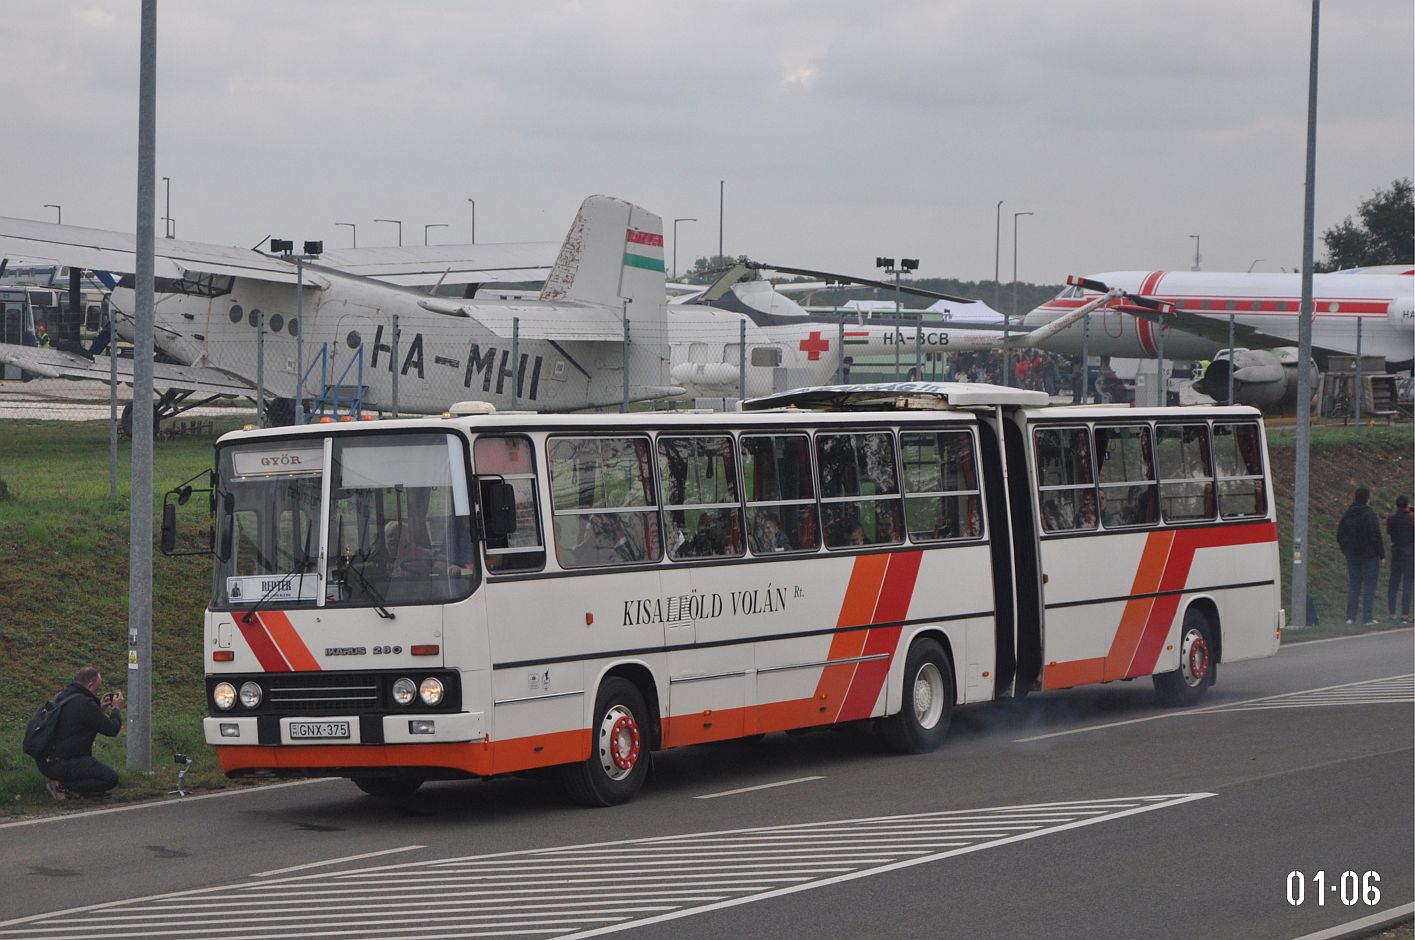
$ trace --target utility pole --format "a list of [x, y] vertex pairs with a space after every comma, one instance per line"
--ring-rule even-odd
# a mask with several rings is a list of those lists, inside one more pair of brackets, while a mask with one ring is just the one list
[[[135, 316], [130, 505], [128, 643], [128, 705], [127, 768], [145, 773], [151, 772], [152, 705], [153, 475], [153, 408], [155, 229], [155, 183], [157, 11], [156, 0], [141, 0], [135, 291]], [[110, 338], [110, 355], [117, 353]]]
[[718, 255], [720, 259], [724, 256], [723, 239], [723, 217], [725, 194], [725, 180], [720, 180], [719, 183], [720, 192], [719, 197], [719, 250]]
[[994, 277], [995, 289], [993, 306], [995, 310], [1000, 309], [1000, 214], [1004, 201], [998, 199], [996, 211], [995, 246], [995, 273]]

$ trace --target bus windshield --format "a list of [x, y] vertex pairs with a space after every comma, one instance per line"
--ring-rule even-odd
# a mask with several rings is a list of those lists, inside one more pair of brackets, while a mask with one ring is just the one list
[[215, 606], [230, 609], [250, 607], [383, 607], [389, 605], [445, 603], [468, 596], [476, 578], [464, 446], [458, 438], [444, 433], [389, 434], [296, 440], [263, 440], [222, 447], [218, 460], [220, 486], [231, 498], [232, 511], [220, 519], [224, 544], [229, 529], [230, 554], [216, 563]]

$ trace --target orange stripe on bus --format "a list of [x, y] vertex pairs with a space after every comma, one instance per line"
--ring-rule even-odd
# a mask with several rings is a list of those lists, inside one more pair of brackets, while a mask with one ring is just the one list
[[321, 671], [320, 664], [311, 653], [284, 612], [278, 611], [265, 611], [259, 615], [261, 621], [266, 627], [270, 635], [294, 671]]
[[[837, 619], [837, 628], [852, 627], [871, 623], [892, 554], [857, 555]], [[852, 662], [825, 666], [819, 679], [814, 699], [805, 701], [803, 716], [808, 724], [832, 722], [836, 718], [859, 664]], [[831, 661], [858, 657], [864, 648], [869, 630], [852, 630], [834, 634], [827, 657]], [[786, 715], [773, 715], [771, 731], [796, 726], [789, 724], [778, 725], [777, 721], [790, 720]], [[796, 709], [788, 707], [787, 712], [793, 715]], [[818, 711], [821, 706], [826, 707], [824, 712]], [[768, 730], [759, 726], [757, 730]]]
[[[1123, 678], [1128, 670], [1154, 607], [1154, 597], [1129, 599], [1123, 610], [1118, 628], [1106, 657], [1103, 679]], [[1149, 534], [1144, 547], [1130, 593], [1134, 595], [1152, 593], [1158, 589], [1170, 555], [1176, 532], [1162, 531]]]

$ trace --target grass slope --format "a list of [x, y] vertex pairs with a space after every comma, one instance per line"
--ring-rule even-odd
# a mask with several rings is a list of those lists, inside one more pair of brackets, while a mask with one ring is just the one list
[[[109, 497], [107, 425], [101, 422], [0, 421], [0, 473], [9, 492], [0, 502], [0, 774], [0, 815], [52, 808], [33, 763], [19, 750], [24, 724], [34, 708], [87, 662], [100, 666], [110, 688], [125, 686], [128, 534], [128, 444], [120, 445], [120, 497]], [[176, 777], [171, 752], [183, 751], [197, 760], [188, 782], [199, 787], [228, 786], [201, 734], [203, 669], [200, 651], [202, 614], [210, 590], [210, 561], [205, 557], [169, 558], [157, 554], [154, 561], [154, 774], [146, 775], [125, 770], [125, 736], [97, 741], [96, 755], [123, 773], [116, 799], [136, 799], [170, 789]], [[1384, 514], [1397, 494], [1412, 489], [1411, 429], [1407, 426], [1386, 429], [1317, 428], [1313, 438], [1310, 579], [1323, 624], [1303, 637], [1343, 633], [1344, 565], [1334, 543], [1335, 524], [1357, 484], [1372, 487], [1376, 507]], [[212, 439], [159, 441], [154, 455], [155, 521], [162, 491], [210, 467]], [[1272, 429], [1269, 435], [1278, 498], [1285, 600], [1291, 559], [1290, 543], [1293, 440], [1292, 430]], [[1383, 612], [1385, 575], [1383, 571], [1379, 611]]]

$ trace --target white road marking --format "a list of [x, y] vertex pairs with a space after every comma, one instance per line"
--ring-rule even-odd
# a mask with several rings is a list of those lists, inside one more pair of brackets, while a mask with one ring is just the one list
[[375, 857], [406, 852], [426, 848], [424, 845], [412, 845], [402, 847], [383, 850], [307, 863], [269, 871], [254, 873], [251, 877], [264, 877], [288, 874], [297, 871], [333, 865]]
[[1330, 928], [1298, 937], [1294, 940], [1335, 940], [1360, 934], [1364, 936], [1366, 931], [1379, 929], [1385, 926], [1393, 926], [1415, 913], [1415, 902], [1374, 914]]
[[[1097, 731], [1163, 719], [1274, 707], [1289, 707], [1287, 703], [1271, 704], [1282, 700], [1292, 700], [1297, 697], [1312, 696], [1309, 706], [1343, 704], [1379, 704], [1391, 701], [1404, 702], [1415, 702], [1415, 685], [1405, 681], [1415, 679], [1415, 674], [1405, 674], [1273, 695], [1197, 708], [1162, 712], [1158, 714], [1015, 739], [1012, 743], [1025, 743]], [[1347, 694], [1334, 700], [1321, 696], [1343, 689]], [[1391, 687], [1400, 683], [1400, 697], [1391, 697]], [[1407, 685], [1411, 690], [1407, 695]]]
[[791, 785], [823, 779], [823, 776], [816, 775], [805, 777], [724, 791], [708, 794], [695, 796], [694, 799], [711, 799]]
[[269, 878], [253, 876], [237, 883], [102, 904], [0, 922], [0, 938], [64, 938], [80, 926], [84, 933], [107, 938], [190, 938], [218, 936], [249, 940], [331, 937], [366, 940], [436, 934], [439, 938], [546, 935], [582, 937], [651, 925], [699, 913], [826, 886], [1211, 797], [1211, 793], [1184, 794], [1020, 805], [705, 832], [380, 865]]
[[316, 778], [242, 787], [181, 797], [95, 809], [0, 823], [0, 829], [61, 822], [108, 814], [183, 805], [196, 801], [245, 795], [283, 788], [330, 782], [342, 778]]

